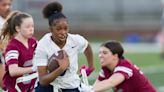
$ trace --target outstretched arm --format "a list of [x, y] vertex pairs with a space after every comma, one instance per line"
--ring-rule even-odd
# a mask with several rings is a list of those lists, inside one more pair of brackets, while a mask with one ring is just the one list
[[125, 79], [125, 77], [120, 73], [116, 73], [114, 74], [108, 79], [101, 81], [100, 81], [97, 79], [93, 86], [93, 88], [94, 92], [99, 92], [103, 91], [108, 90], [118, 85], [124, 81]]

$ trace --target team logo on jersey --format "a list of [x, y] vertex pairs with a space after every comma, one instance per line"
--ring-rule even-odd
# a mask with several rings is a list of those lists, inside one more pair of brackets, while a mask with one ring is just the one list
[[75, 48], [77, 46], [73, 46], [70, 48]]
[[34, 48], [36, 44], [32, 44], [33, 49]]

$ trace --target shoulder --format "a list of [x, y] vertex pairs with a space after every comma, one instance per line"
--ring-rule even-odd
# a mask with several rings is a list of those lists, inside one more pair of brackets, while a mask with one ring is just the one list
[[130, 67], [131, 66], [131, 62], [129, 60], [125, 59], [122, 59], [118, 61], [120, 62], [116, 65], [119, 66], [123, 66]]
[[11, 39], [8, 44], [7, 47], [17, 47], [19, 43], [16, 39]]
[[128, 60], [122, 59], [124, 60], [120, 60], [118, 64], [114, 70], [114, 73], [120, 73], [124, 75], [127, 79], [131, 77], [132, 77], [133, 73], [133, 70], [132, 65]]
[[51, 41], [50, 37], [53, 35], [51, 33], [47, 33], [39, 40], [38, 44], [43, 44], [49, 41], [50, 39]]
[[14, 50], [19, 51], [19, 49], [20, 49], [18, 45], [20, 43], [15, 39], [11, 39], [13, 40], [10, 40], [7, 46], [5, 51], [7, 52], [11, 50]]
[[82, 36], [78, 34], [70, 34], [69, 32], [68, 37], [67, 39], [75, 42], [79, 44], [87, 43], [88, 41]]
[[51, 35], [53, 34], [50, 33], [45, 34], [40, 40], [39, 40], [37, 44], [36, 51], [41, 50], [43, 51], [48, 48], [49, 50], [50, 48], [49, 49], [50, 45], [51, 43], [52, 45], [51, 39]]
[[68, 37], [71, 38], [78, 38], [76, 39], [80, 38], [84, 38], [84, 37], [78, 34], [72, 34], [68, 33]]

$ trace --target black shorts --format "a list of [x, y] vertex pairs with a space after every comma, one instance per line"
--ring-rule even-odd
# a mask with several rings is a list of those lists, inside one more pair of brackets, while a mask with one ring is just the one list
[[0, 64], [2, 64], [2, 61], [0, 57]]
[[0, 54], [0, 64], [3, 64], [4, 62], [2, 58], [3, 57], [1, 51]]
[[51, 85], [44, 86], [40, 85], [39, 81], [38, 84], [36, 88], [35, 87], [35, 92], [53, 92], [53, 86]]
[[[44, 86], [40, 85], [39, 81], [38, 83], [38, 85], [35, 89], [35, 92], [53, 92], [53, 86], [51, 85]], [[72, 89], [59, 89], [59, 92], [81, 92], [77, 89], [79, 88], [76, 88]]]
[[75, 89], [61, 89], [61, 92], [80, 92], [78, 88], [73, 88]]

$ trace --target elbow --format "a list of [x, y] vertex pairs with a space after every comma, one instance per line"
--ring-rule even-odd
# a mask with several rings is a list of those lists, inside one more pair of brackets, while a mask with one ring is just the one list
[[11, 71], [9, 71], [9, 73], [11, 77], [14, 77], [19, 76], [15, 73], [17, 72]]

